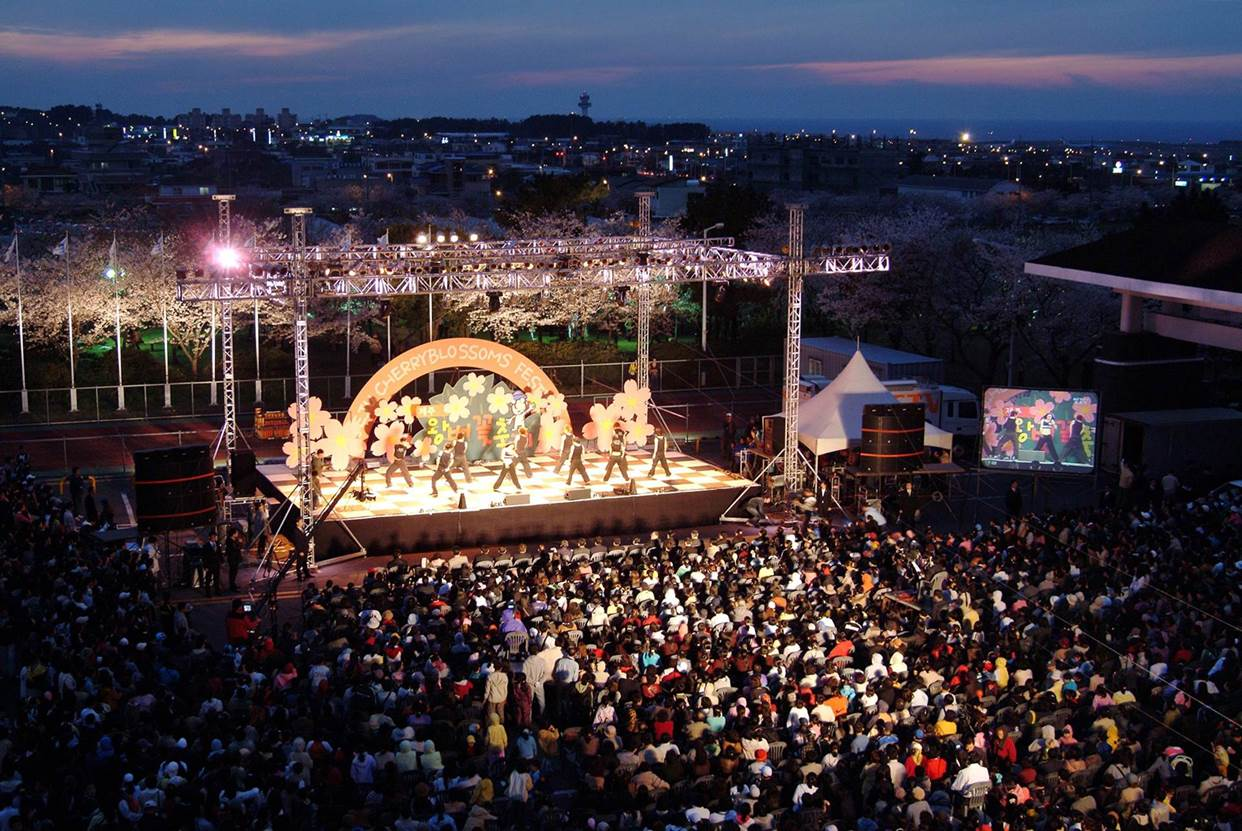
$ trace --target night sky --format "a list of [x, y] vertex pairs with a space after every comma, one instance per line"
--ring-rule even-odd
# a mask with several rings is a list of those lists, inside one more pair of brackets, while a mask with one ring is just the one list
[[494, 2], [446, 3], [316, 0], [249, 2], [182, 2], [178, 0], [49, 0], [33, 3], [8, 1], [0, 20], [0, 104], [101, 103], [115, 110], [173, 114], [197, 105], [209, 110], [290, 107], [304, 117], [333, 114], [523, 116], [533, 112], [570, 112], [581, 90], [591, 91], [595, 118], [701, 119], [722, 118], [931, 118], [969, 116], [1055, 120], [1098, 119], [1169, 121], [1234, 120], [1242, 110], [1242, 0], [1042, 0], [1019, 3], [1006, 0], [870, 0], [661, 2]]

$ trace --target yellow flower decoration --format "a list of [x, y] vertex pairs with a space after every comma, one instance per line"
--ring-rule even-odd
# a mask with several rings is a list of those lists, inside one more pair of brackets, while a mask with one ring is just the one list
[[480, 395], [486, 386], [484, 377], [476, 373], [469, 373], [466, 377], [463, 386], [464, 391], [471, 397]]

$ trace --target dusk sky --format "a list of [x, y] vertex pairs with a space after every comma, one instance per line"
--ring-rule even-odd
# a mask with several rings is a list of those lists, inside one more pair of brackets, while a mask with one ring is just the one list
[[178, 0], [9, 0], [0, 19], [0, 104], [102, 103], [115, 110], [173, 114], [197, 105], [210, 110], [290, 107], [303, 116], [364, 112], [382, 115], [521, 115], [572, 110], [580, 90], [591, 91], [595, 118], [699, 119], [724, 118], [932, 118], [980, 116], [1052, 120], [1237, 121], [1242, 110], [1242, 0], [1027, 0], [867, 0], [668, 2], [550, 2], [546, 0], [456, 3], [316, 0], [252, 2], [182, 2]]

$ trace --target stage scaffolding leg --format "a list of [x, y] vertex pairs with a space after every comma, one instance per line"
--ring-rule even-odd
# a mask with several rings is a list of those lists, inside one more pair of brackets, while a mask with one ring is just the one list
[[307, 565], [312, 568], [316, 567], [314, 538], [311, 532], [315, 513], [311, 469], [311, 449], [309, 414], [309, 364], [308, 321], [310, 286], [305, 259], [306, 233], [306, 216], [312, 212], [310, 208], [286, 208], [285, 213], [291, 216], [293, 246], [296, 252], [291, 283], [291, 304], [293, 312], [296, 414], [296, 440], [298, 455], [298, 506], [307, 540]]
[[[651, 302], [649, 280], [649, 273], [645, 267], [640, 270], [640, 282], [636, 289], [637, 320], [636, 329], [636, 382], [640, 388], [649, 388], [650, 374], [650, 340]], [[637, 193], [639, 212], [639, 236], [644, 237], [651, 237], [651, 202], [654, 192], [644, 191]]]
[[784, 384], [783, 389], [784, 441], [783, 457], [787, 499], [800, 497], [804, 479], [799, 445], [798, 414], [800, 383], [800, 350], [804, 261], [803, 229], [805, 205], [789, 204], [788, 294]]
[[[728, 515], [746, 495], [749, 491], [749, 487], [742, 490], [739, 494], [722, 513], [720, 518], [722, 522], [729, 521]], [[753, 481], [756, 481], [761, 490], [763, 489], [762, 480], [775, 463], [778, 457], [772, 456], [760, 471]]]
[[236, 448], [236, 439], [237, 433], [233, 338], [234, 330], [233, 323], [232, 304], [227, 300], [221, 303], [222, 319], [221, 337], [222, 351], [224, 412], [224, 437], [226, 447], [230, 454], [227, 466], [230, 476], [230, 484], [232, 470], [231, 465], [232, 453]]

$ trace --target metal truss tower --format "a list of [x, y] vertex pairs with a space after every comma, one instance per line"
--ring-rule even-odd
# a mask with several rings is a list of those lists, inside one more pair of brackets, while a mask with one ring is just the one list
[[[233, 338], [234, 334], [232, 304], [228, 299], [221, 301], [221, 337], [224, 403], [224, 440], [229, 456], [228, 469], [231, 477], [232, 470], [231, 466], [232, 454], [236, 449], [237, 429]], [[234, 195], [217, 194], [213, 196], [218, 208], [218, 222], [216, 240], [218, 245], [227, 248], [231, 246], [231, 202], [235, 199]]]
[[784, 435], [783, 462], [787, 494], [792, 498], [799, 498], [804, 480], [799, 448], [798, 425], [798, 410], [800, 390], [800, 348], [802, 320], [803, 277], [806, 265], [804, 257], [804, 221], [805, 205], [791, 203], [788, 207], [789, 215], [787, 293], [787, 317], [783, 395]]
[[311, 466], [309, 363], [308, 323], [311, 286], [306, 258], [306, 218], [313, 209], [296, 207], [284, 209], [291, 218], [291, 244], [295, 255], [290, 276], [290, 295], [293, 318], [295, 373], [296, 421], [295, 440], [298, 458], [298, 507], [306, 533], [307, 561], [309, 567], [315, 567], [315, 543], [310, 533], [315, 517], [315, 505]]
[[[636, 297], [637, 313], [636, 336], [637, 345], [636, 356], [636, 383], [641, 388], [649, 388], [650, 374], [650, 347], [651, 293], [646, 259], [640, 256]], [[651, 203], [654, 193], [649, 191], [637, 192], [638, 204], [638, 233], [640, 238], [649, 239], [651, 235]]]

